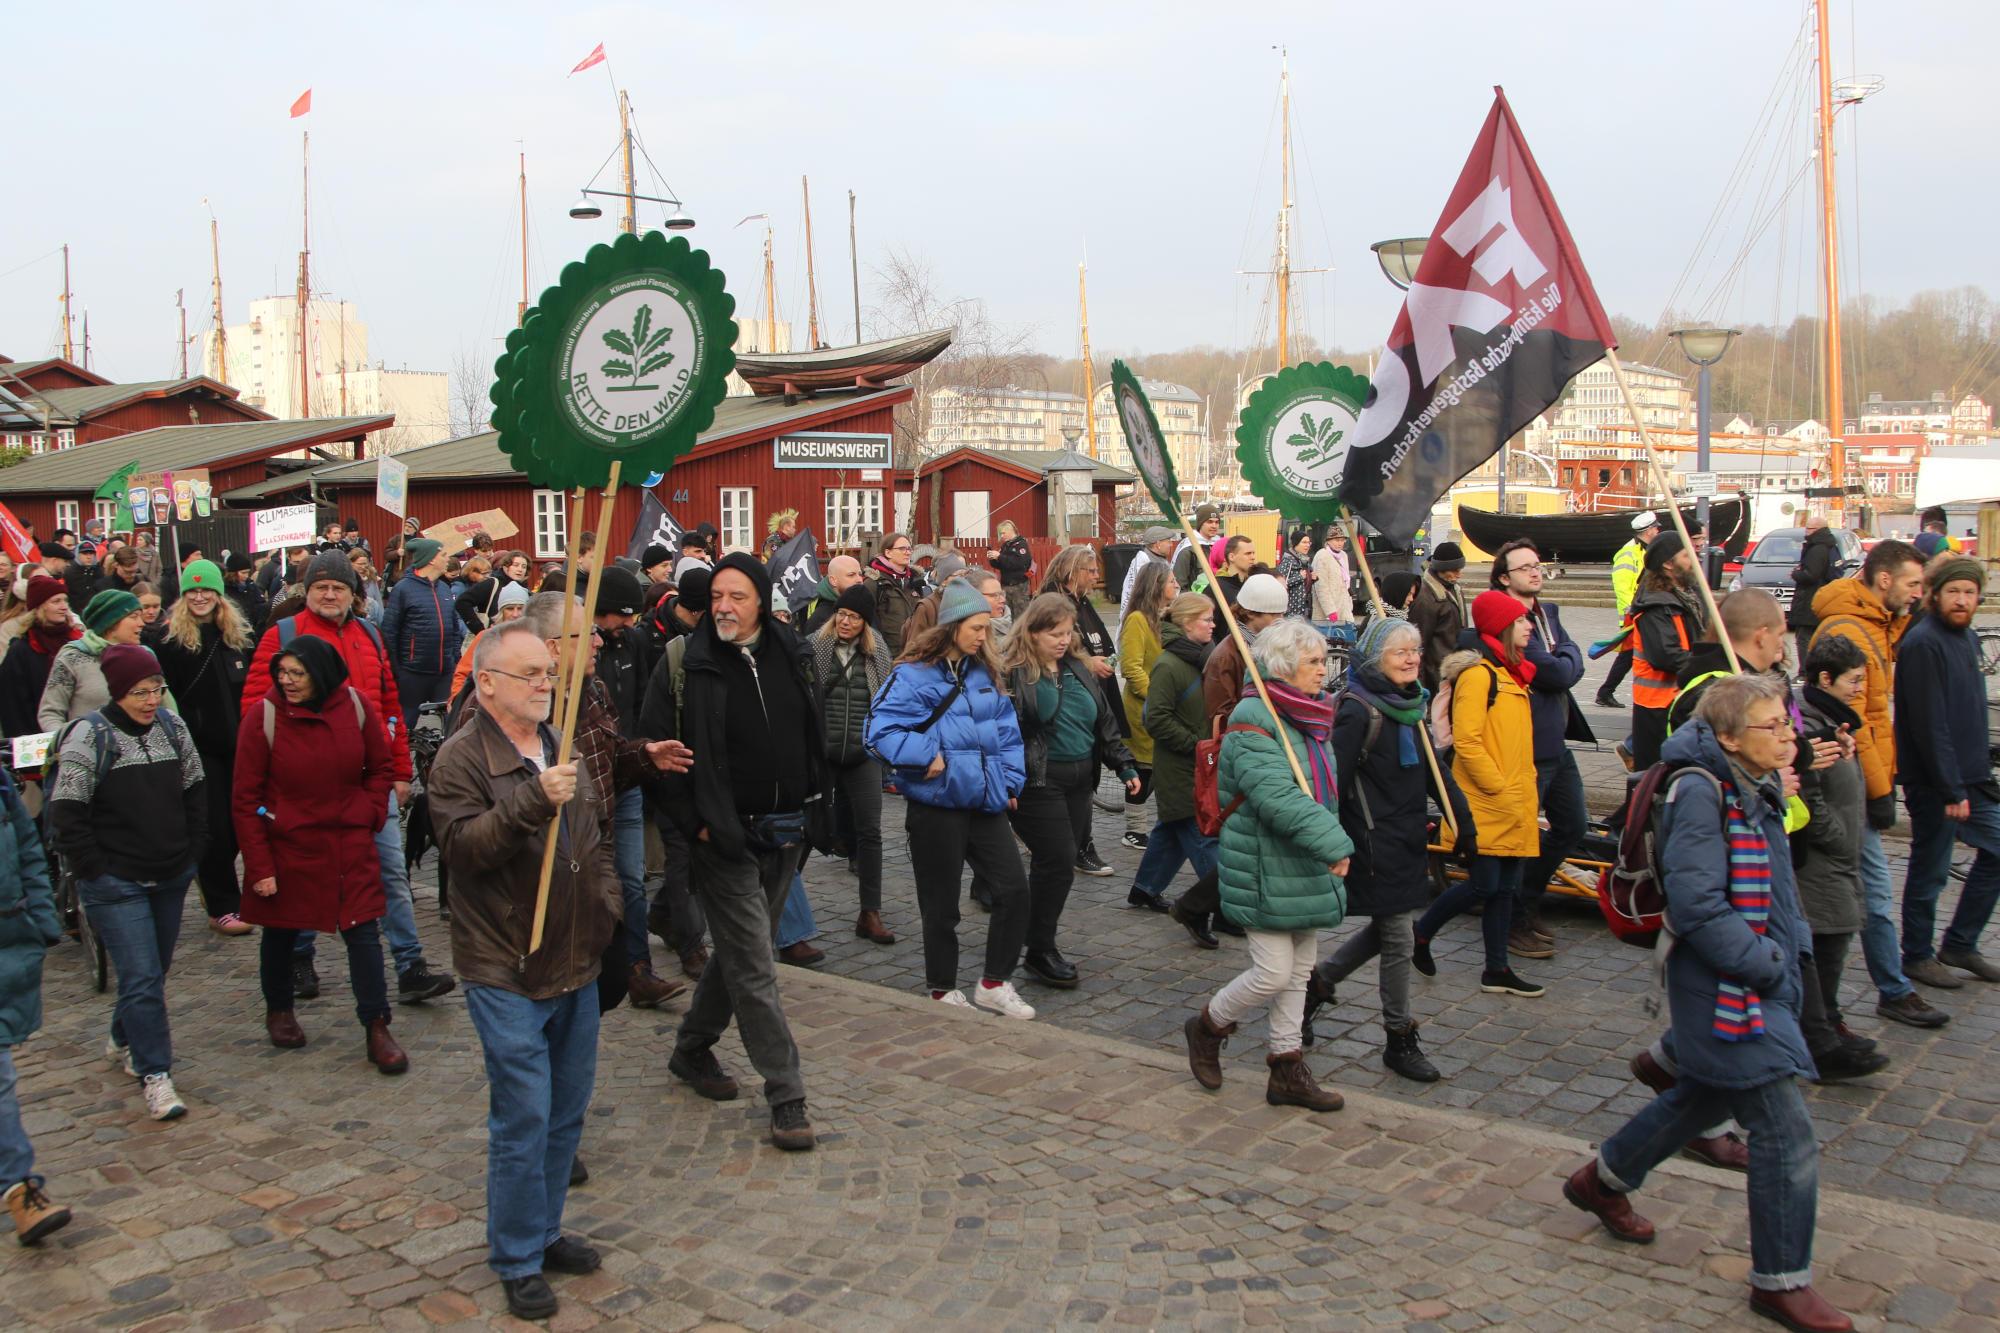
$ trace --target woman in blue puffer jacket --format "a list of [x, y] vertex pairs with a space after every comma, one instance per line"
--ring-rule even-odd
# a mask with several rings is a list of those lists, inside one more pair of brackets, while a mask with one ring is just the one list
[[[906, 801], [906, 827], [922, 925], [926, 972], [932, 999], [959, 1007], [974, 1005], [1014, 1018], [1031, 1019], [1035, 1012], [1015, 992], [1010, 980], [1021, 956], [1027, 925], [1027, 881], [1007, 818], [1026, 781], [1022, 736], [989, 644], [991, 610], [985, 596], [961, 581], [946, 588], [936, 623], [908, 645], [872, 705], [865, 733], [866, 746], [889, 766]], [[960, 872], [968, 862], [993, 896], [983, 977], [970, 1002], [958, 988]]]

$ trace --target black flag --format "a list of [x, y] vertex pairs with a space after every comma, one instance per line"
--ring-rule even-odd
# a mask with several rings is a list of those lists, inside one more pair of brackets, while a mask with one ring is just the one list
[[815, 593], [821, 577], [816, 551], [816, 539], [810, 530], [801, 530], [792, 539], [780, 545], [769, 564], [775, 592], [783, 594], [792, 608], [801, 608]]
[[665, 547], [671, 555], [677, 555], [683, 528], [652, 490], [643, 492], [642, 508], [626, 550], [626, 557], [636, 560], [642, 559], [643, 553], [648, 546], [656, 544]]

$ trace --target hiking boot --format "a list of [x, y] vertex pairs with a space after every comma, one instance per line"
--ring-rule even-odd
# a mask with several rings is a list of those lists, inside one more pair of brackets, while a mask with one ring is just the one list
[[1482, 971], [1480, 988], [1482, 992], [1502, 994], [1526, 998], [1537, 998], [1545, 995], [1545, 988], [1520, 977], [1509, 968], [1498, 972]]
[[1553, 944], [1556, 940], [1556, 936], [1544, 926], [1541, 914], [1541, 910], [1538, 905], [1527, 914], [1526, 927], [1531, 934], [1544, 943]]
[[1933, 955], [1912, 964], [1906, 964], [1904, 970], [1906, 976], [1912, 981], [1940, 989], [1958, 989], [1964, 985], [1963, 980], [1948, 970], [1943, 962]]
[[1417, 1037], [1418, 1025], [1413, 1022], [1401, 1028], [1385, 1025], [1387, 1043], [1382, 1057], [1385, 1067], [1407, 1079], [1426, 1083], [1438, 1081], [1442, 1075], [1421, 1050]]
[[1822, 1053], [1814, 1053], [1813, 1058], [1819, 1075], [1812, 1081], [1821, 1085], [1839, 1083], [1878, 1073], [1890, 1064], [1890, 1056], [1879, 1051], [1866, 1051], [1842, 1044]]
[[267, 1035], [273, 1046], [281, 1048], [299, 1048], [306, 1045], [307, 1039], [296, 1019], [294, 1011], [288, 1010], [268, 1010], [266, 1020]]
[[292, 974], [294, 998], [298, 1000], [311, 1000], [320, 997], [320, 984], [313, 957], [309, 955], [294, 954], [292, 961]]
[[69, 1223], [71, 1219], [71, 1209], [53, 1204], [43, 1189], [39, 1180], [31, 1177], [15, 1183], [4, 1192], [4, 1200], [15, 1227], [18, 1244], [25, 1247], [38, 1244], [41, 1240]]
[[1080, 984], [1077, 969], [1062, 956], [1058, 950], [1052, 948], [1044, 951], [1030, 951], [1024, 954], [1023, 968], [1042, 984], [1059, 989], [1074, 989]]
[[420, 960], [398, 974], [398, 997], [402, 1003], [418, 1003], [439, 997], [455, 989], [455, 980], [451, 974], [431, 969], [425, 961]]
[[1203, 949], [1217, 949], [1220, 943], [1210, 931], [1207, 919], [1185, 911], [1176, 899], [1168, 908], [1169, 917], [1185, 929], [1196, 946]]
[[688, 1084], [700, 1095], [712, 1101], [731, 1101], [739, 1097], [740, 1089], [738, 1083], [720, 1064], [711, 1049], [703, 1048], [697, 1051], [678, 1050], [669, 1058], [668, 1071]]
[[856, 936], [880, 945], [893, 945], [896, 941], [896, 936], [886, 927], [879, 910], [864, 910], [859, 913], [855, 924], [854, 932]]
[[1198, 1014], [1189, 1018], [1184, 1025], [1191, 1072], [1201, 1086], [1212, 1091], [1221, 1088], [1223, 1079], [1220, 1063], [1221, 1050], [1228, 1036], [1238, 1030], [1235, 1023], [1220, 1027], [1213, 1021], [1205, 1004]]
[[778, 950], [777, 957], [779, 962], [789, 965], [801, 967], [814, 966], [825, 960], [825, 953], [804, 940]]
[[1858, 1050], [1871, 1052], [1877, 1049], [1877, 1044], [1873, 1039], [1856, 1034], [1845, 1022], [1841, 1021], [1835, 1024], [1835, 1030], [1843, 1045]]
[[1649, 1049], [1639, 1051], [1632, 1057], [1628, 1067], [1633, 1077], [1657, 1094], [1663, 1094], [1675, 1086], [1677, 1082], [1676, 1076], [1667, 1072], [1658, 1062]]
[[1162, 894], [1152, 894], [1135, 886], [1128, 891], [1126, 902], [1128, 906], [1138, 908], [1157, 913], [1165, 914], [1171, 912], [1171, 905]]
[[1749, 1304], [1753, 1313], [1775, 1321], [1798, 1333], [1846, 1333], [1853, 1328], [1853, 1321], [1808, 1286], [1782, 1291], [1751, 1288]]
[[779, 1149], [792, 1152], [813, 1150], [816, 1142], [815, 1132], [807, 1117], [805, 1100], [800, 1098], [773, 1106], [771, 1113], [771, 1142]]
[[692, 981], [699, 981], [708, 962], [709, 954], [705, 946], [697, 946], [682, 957], [681, 962], [684, 974]]
[[1510, 927], [1507, 943], [1508, 952], [1514, 956], [1535, 959], [1553, 958], [1555, 951], [1553, 945], [1543, 940], [1524, 925], [1517, 924]]
[[1419, 973], [1427, 977], [1436, 977], [1437, 969], [1431, 950], [1429, 940], [1419, 936], [1415, 939], [1412, 957], [1412, 964]]
[[679, 995], [688, 988], [685, 982], [657, 977], [649, 960], [631, 962], [628, 983], [628, 994], [635, 1007], [652, 1008], [667, 1000]]
[[1946, 966], [1968, 972], [1980, 980], [1989, 983], [2000, 983], [2000, 966], [1986, 959], [1976, 950], [1955, 950], [1942, 948], [1937, 955], [1938, 961]]
[[1950, 1015], [1933, 1006], [1913, 991], [1903, 996], [1879, 1001], [1875, 1010], [1879, 1017], [1923, 1029], [1937, 1029], [1950, 1022]]
[[1720, 1169], [1747, 1174], [1749, 1167], [1749, 1154], [1747, 1144], [1732, 1131], [1717, 1136], [1693, 1138], [1684, 1144], [1681, 1151], [1683, 1156]]
[[1320, 981], [1317, 969], [1309, 974], [1305, 990], [1305, 999], [1302, 1017], [1301, 1042], [1308, 1049], [1316, 1044], [1316, 1035], [1314, 1031], [1314, 1021], [1321, 1008], [1334, 1002], [1335, 992], [1334, 987], [1323, 985]]
[[599, 1270], [602, 1262], [600, 1253], [593, 1247], [579, 1240], [566, 1236], [560, 1237], [544, 1249], [544, 1271], [575, 1275], [587, 1274]]
[[1609, 1189], [1600, 1179], [1597, 1161], [1593, 1159], [1571, 1175], [1562, 1187], [1565, 1198], [1580, 1210], [1593, 1214], [1614, 1238], [1634, 1244], [1649, 1244], [1655, 1239], [1655, 1230], [1652, 1224], [1633, 1210], [1626, 1195]]
[[1296, 1106], [1318, 1113], [1339, 1111], [1344, 1105], [1344, 1097], [1336, 1090], [1320, 1088], [1303, 1058], [1303, 1051], [1291, 1051], [1280, 1054], [1270, 1054], [1265, 1058], [1270, 1071], [1265, 1096], [1267, 1104], [1275, 1106]]
[[185, 1115], [187, 1108], [179, 1097], [169, 1074], [159, 1073], [145, 1076], [141, 1082], [149, 1116], [156, 1121], [173, 1120]]
[[1246, 931], [1244, 927], [1228, 919], [1224, 913], [1217, 911], [1213, 915], [1209, 924], [1214, 931], [1240, 939], [1245, 937]]
[[368, 1021], [366, 1032], [366, 1057], [384, 1076], [405, 1073], [409, 1067], [408, 1056], [389, 1032], [390, 1019], [386, 1014]]
[[557, 1313], [560, 1304], [543, 1274], [537, 1273], [520, 1278], [503, 1279], [501, 1283], [509, 1312], [517, 1318], [531, 1322], [549, 1319]]
[[1100, 859], [1091, 847], [1079, 851], [1075, 861], [1075, 869], [1077, 873], [1092, 877], [1109, 877], [1115, 873], [1114, 869]]

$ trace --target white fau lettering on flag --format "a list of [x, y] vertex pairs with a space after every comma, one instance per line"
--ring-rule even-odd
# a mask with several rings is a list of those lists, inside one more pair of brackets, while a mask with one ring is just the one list
[[1341, 499], [1394, 544], [1407, 543], [1428, 520], [1432, 506], [1454, 483], [1498, 452], [1507, 440], [1555, 403], [1573, 377], [1617, 345], [1580, 256], [1500, 88], [1492, 109], [1434, 230], [1380, 358], [1342, 480]]
[[814, 594], [821, 579], [816, 538], [810, 530], [801, 530], [789, 541], [778, 547], [771, 564], [775, 591], [784, 595], [793, 608], [801, 607]]

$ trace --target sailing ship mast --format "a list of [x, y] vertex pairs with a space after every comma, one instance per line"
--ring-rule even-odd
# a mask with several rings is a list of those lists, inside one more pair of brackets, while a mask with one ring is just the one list
[[222, 283], [220, 275], [218, 225], [211, 210], [211, 240], [213, 317], [215, 328], [215, 359], [214, 378], [220, 382], [227, 382], [226, 360], [226, 326], [224, 322], [224, 312]]
[[765, 320], [764, 338], [770, 344], [767, 351], [776, 352], [775, 315], [775, 277], [772, 230], [769, 218], [765, 217], [766, 231], [763, 248], [764, 270]]
[[521, 296], [517, 308], [517, 326], [524, 324], [529, 301], [528, 250], [528, 227], [525, 164], [525, 152], [521, 151], [519, 158], [519, 193], [521, 236]]
[[71, 315], [72, 297], [70, 279], [69, 246], [66, 242], [62, 247], [63, 257], [62, 326], [63, 360], [74, 363], [75, 355], [72, 333], [72, 322]]
[[300, 418], [310, 418], [312, 414], [309, 354], [308, 309], [310, 296], [309, 275], [310, 236], [309, 221], [309, 131], [302, 131], [302, 170], [303, 174], [302, 213], [302, 247], [300, 251], [296, 295], [299, 390], [295, 404]]
[[809, 181], [802, 174], [802, 190], [804, 205], [805, 252], [808, 286], [809, 349], [816, 349], [822, 346], [819, 331], [810, 206]]
[[1837, 516], [1843, 511], [1847, 473], [1845, 460], [1837, 228], [1837, 199], [1835, 179], [1833, 128], [1833, 105], [1827, 0], [1815, 0], [1814, 9], [1817, 46], [1817, 136], [1822, 227], [1823, 295], [1825, 306], [1825, 332], [1823, 359], [1826, 390], [1826, 422], [1829, 439], [1829, 469], [1836, 494], [1830, 507]]
[[185, 380], [188, 376], [188, 341], [184, 289], [176, 289], [176, 303], [179, 325], [179, 349], [180, 379]]
[[621, 122], [622, 166], [626, 200], [624, 213], [621, 223], [621, 230], [629, 234], [636, 234], [636, 190], [634, 164], [634, 147], [630, 119], [628, 94], [622, 89], [618, 92]]
[[1290, 216], [1293, 203], [1292, 198], [1288, 52], [1281, 48], [1281, 112], [1282, 138], [1280, 194], [1281, 200], [1277, 223], [1276, 280], [1277, 357], [1280, 371], [1289, 364], [1290, 281]]
[[1094, 409], [1094, 371], [1089, 344], [1086, 275], [1086, 265], [1079, 263], [1079, 298], [1084, 388], [1084, 412], [1088, 443], [1088, 456], [1094, 460], [1098, 457], [1097, 430]]

